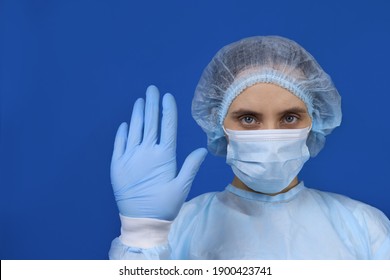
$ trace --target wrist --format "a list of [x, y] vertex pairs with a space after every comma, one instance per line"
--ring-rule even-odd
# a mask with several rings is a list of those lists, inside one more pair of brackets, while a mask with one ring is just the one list
[[121, 226], [121, 235], [119, 238], [121, 242], [127, 246], [131, 247], [146, 248], [150, 248], [166, 244], [168, 243], [168, 237], [172, 221], [168, 221], [164, 220], [149, 218], [135, 218], [124, 216], [120, 214]]

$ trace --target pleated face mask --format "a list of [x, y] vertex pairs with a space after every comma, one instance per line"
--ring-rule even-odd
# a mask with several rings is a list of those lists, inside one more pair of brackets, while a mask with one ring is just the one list
[[226, 162], [231, 166], [234, 173], [243, 183], [253, 190], [259, 192], [269, 194], [274, 194], [279, 192], [286, 188], [298, 174], [302, 168], [305, 162], [309, 159], [310, 155], [306, 142], [311, 127], [307, 127], [300, 129], [280, 129], [258, 130], [234, 130], [224, 129], [229, 139]]

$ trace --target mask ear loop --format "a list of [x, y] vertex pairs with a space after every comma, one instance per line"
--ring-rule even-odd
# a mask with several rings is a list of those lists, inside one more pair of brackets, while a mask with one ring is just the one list
[[228, 147], [229, 143], [229, 134], [225, 128], [223, 124], [222, 126], [222, 130], [223, 129], [225, 135], [224, 135], [226, 139], [227, 145]]
[[229, 135], [224, 126], [223, 124], [222, 127], [222, 128], [226, 136], [227, 135], [228, 136]]

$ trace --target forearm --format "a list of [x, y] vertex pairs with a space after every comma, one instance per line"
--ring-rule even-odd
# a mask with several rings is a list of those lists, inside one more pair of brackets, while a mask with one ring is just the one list
[[109, 254], [109, 259], [169, 259], [171, 250], [168, 241], [168, 237], [171, 225], [172, 222], [163, 220], [144, 218], [130, 218], [120, 215], [121, 223], [121, 235], [112, 242]]

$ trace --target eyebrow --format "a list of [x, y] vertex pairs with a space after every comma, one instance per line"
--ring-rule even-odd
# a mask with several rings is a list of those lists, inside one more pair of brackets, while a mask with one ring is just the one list
[[306, 108], [298, 106], [294, 106], [294, 107], [289, 108], [285, 110], [284, 110], [278, 114], [280, 114], [293, 113], [307, 114], [308, 112]]
[[247, 109], [239, 109], [237, 110], [232, 112], [231, 114], [233, 117], [237, 117], [245, 115], [250, 115], [261, 116], [262, 114], [262, 113]]
[[[241, 108], [236, 110], [231, 113], [233, 117], [236, 117], [244, 115], [249, 115], [260, 116], [264, 115], [260, 112], [249, 109]], [[295, 107], [288, 108], [278, 113], [278, 115], [283, 115], [287, 113], [308, 114], [307, 109], [299, 106], [293, 106]]]

